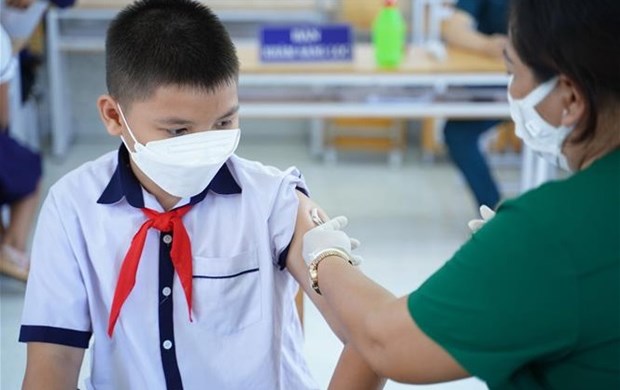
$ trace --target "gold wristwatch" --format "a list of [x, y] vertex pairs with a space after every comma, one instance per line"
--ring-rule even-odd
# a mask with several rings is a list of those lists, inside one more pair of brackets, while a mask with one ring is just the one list
[[339, 257], [347, 261], [351, 264], [353, 264], [350, 257], [347, 253], [342, 250], [333, 248], [334, 249], [327, 249], [320, 252], [317, 255], [308, 265], [309, 276], [311, 284], [311, 286], [317, 294], [321, 295], [318, 282], [318, 269], [319, 263], [323, 260], [328, 257], [333, 256]]

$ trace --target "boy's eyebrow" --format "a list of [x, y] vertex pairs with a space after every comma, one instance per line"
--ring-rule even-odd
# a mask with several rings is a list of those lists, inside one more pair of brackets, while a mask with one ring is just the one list
[[[156, 122], [161, 125], [168, 126], [189, 126], [194, 125], [193, 121], [181, 118], [175, 117], [170, 117], [166, 118], [157, 119]], [[235, 106], [228, 110], [225, 114], [221, 116], [218, 120], [221, 120], [230, 116], [238, 112], [240, 107], [238, 103]]]
[[239, 104], [237, 104], [230, 109], [223, 115], [219, 118], [217, 119], [220, 120], [228, 117], [238, 112], [240, 107]]
[[180, 118], [173, 117], [170, 117], [166, 118], [158, 119], [155, 121], [162, 125], [177, 126], [187, 126], [195, 124], [192, 121]]

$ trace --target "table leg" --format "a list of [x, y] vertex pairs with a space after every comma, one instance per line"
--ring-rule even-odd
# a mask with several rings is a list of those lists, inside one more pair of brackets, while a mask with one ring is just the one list
[[47, 38], [46, 56], [47, 60], [49, 90], [48, 95], [50, 111], [50, 116], [52, 143], [52, 154], [56, 157], [63, 157], [69, 148], [73, 134], [70, 124], [71, 114], [70, 105], [67, 99], [68, 94], [65, 93], [68, 86], [65, 81], [60, 44], [60, 29], [58, 17], [59, 10], [52, 8], [48, 10], [46, 18]]

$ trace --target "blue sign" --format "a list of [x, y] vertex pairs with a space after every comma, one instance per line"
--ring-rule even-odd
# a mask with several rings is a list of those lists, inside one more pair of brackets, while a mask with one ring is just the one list
[[352, 30], [349, 25], [342, 24], [316, 25], [307, 24], [291, 26], [266, 26], [262, 28], [260, 35], [260, 58], [262, 62], [307, 62], [330, 61], [351, 61], [353, 57]]

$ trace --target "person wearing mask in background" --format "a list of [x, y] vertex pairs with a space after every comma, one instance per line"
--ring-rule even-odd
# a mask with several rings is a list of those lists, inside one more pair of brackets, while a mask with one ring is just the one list
[[[507, 41], [506, 35], [509, 0], [458, 0], [451, 16], [442, 23], [442, 36], [445, 42], [450, 46], [466, 49], [490, 57], [501, 58], [503, 48]], [[446, 123], [444, 129], [444, 141], [451, 158], [463, 175], [479, 206], [485, 205], [495, 209], [500, 200], [500, 192], [479, 144], [482, 135], [499, 123], [499, 120], [469, 120], [449, 119]]]
[[[26, 47], [27, 41], [20, 39], [15, 40], [10, 38], [5, 30], [2, 30], [2, 58], [3, 72], [2, 79], [3, 83], [0, 89], [1, 110], [0, 115], [0, 208], [8, 205], [8, 223], [6, 227], [0, 217], [0, 273], [25, 282], [28, 276], [29, 262], [26, 246], [39, 202], [39, 186], [42, 174], [42, 160], [40, 154], [17, 142], [9, 133], [9, 78], [20, 77], [22, 103], [30, 98], [36, 75], [36, 68], [42, 61]], [[35, 0], [7, 0], [0, 3], [0, 8], [8, 7], [26, 9], [32, 5]], [[50, 0], [49, 2], [63, 8], [73, 5], [76, 0]], [[18, 52], [19, 61], [15, 60], [12, 52]]]
[[[306, 211], [311, 205], [302, 175], [294, 167], [284, 171], [234, 155], [240, 137], [238, 89], [239, 62], [233, 42], [218, 17], [203, 3], [187, 0], [139, 0], [125, 7], [112, 21], [106, 36], [106, 79], [109, 92], [98, 99], [97, 107], [108, 134], [118, 138], [121, 147], [68, 173], [51, 187], [40, 213], [33, 242], [32, 263], [25, 296], [20, 341], [28, 343], [23, 389], [76, 389], [85, 349], [92, 345], [92, 368], [85, 388], [101, 390], [140, 389], [317, 389], [303, 355], [303, 332], [294, 300], [300, 284], [309, 284], [301, 253], [301, 238], [313, 223]], [[331, 383], [332, 388], [375, 389], [383, 384], [367, 367], [354, 349], [345, 346]], [[322, 310], [322, 299], [316, 295], [312, 301]]]
[[[28, 41], [20, 40], [14, 48], [18, 52], [19, 62], [19, 68], [21, 91], [22, 102], [26, 102], [32, 96], [35, 84], [37, 80], [37, 72], [38, 68], [42, 63], [41, 53], [31, 49]], [[4, 0], [3, 6], [24, 10], [31, 6], [37, 0]], [[49, 3], [60, 8], [67, 8], [73, 6], [76, 0], [48, 0]]]
[[511, 39], [505, 50], [505, 59], [511, 78], [507, 94], [517, 134], [536, 153], [572, 174], [565, 179], [549, 182], [499, 206], [496, 216], [485, 223], [440, 270], [408, 296], [397, 298], [349, 265], [349, 237], [341, 230], [347, 219], [340, 216], [306, 233], [302, 250], [314, 285], [321, 294], [343, 328], [345, 336], [378, 374], [400, 381], [414, 383], [443, 382], [476, 375], [492, 389], [620, 389], [620, 71], [620, 3], [616, 0], [512, 0], [509, 30]]
[[[38, 190], [42, 172], [41, 160], [40, 156], [17, 142], [9, 134], [9, 82], [13, 77], [17, 77], [17, 62], [13, 56], [11, 40], [4, 29], [0, 26], [0, 273], [22, 281], [27, 281], [29, 265], [29, 259], [26, 253], [27, 242], [38, 205], [39, 194]], [[8, 223], [5, 227], [1, 210], [8, 205]]]

